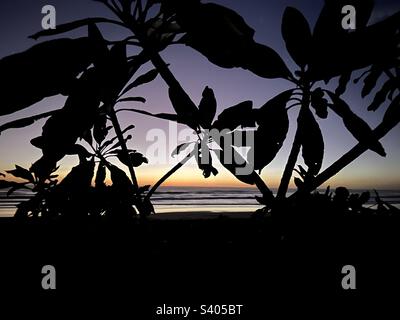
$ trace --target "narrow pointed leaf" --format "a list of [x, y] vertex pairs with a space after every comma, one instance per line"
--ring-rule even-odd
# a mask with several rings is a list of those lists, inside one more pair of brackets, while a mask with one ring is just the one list
[[369, 107], [368, 106], [368, 111], [375, 111], [379, 109], [386, 100], [388, 95], [390, 91], [393, 87], [395, 85], [394, 81], [392, 81], [391, 79], [387, 81], [383, 86], [376, 94], [373, 101]]
[[130, 84], [122, 91], [121, 96], [123, 95], [132, 89], [144, 84], [148, 83], [154, 80], [155, 80], [158, 75], [158, 71], [155, 69], [154, 69], [140, 76]]
[[142, 97], [130, 97], [128, 98], [119, 99], [117, 102], [119, 103], [124, 102], [137, 102], [146, 103], [146, 99]]
[[346, 91], [348, 83], [350, 82], [352, 74], [352, 72], [347, 72], [339, 77], [339, 83], [335, 93], [339, 96], [343, 95]]
[[384, 116], [383, 123], [389, 126], [393, 126], [397, 125], [400, 121], [400, 95], [398, 95], [389, 106]]
[[378, 80], [383, 73], [383, 71], [378, 68], [373, 68], [371, 72], [369, 74], [365, 79], [364, 82], [364, 86], [362, 90], [362, 96], [363, 98], [370, 94], [372, 91], [376, 86]]

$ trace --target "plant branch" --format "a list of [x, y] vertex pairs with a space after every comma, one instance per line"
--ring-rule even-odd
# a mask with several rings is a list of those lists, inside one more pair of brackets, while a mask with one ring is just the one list
[[176, 165], [159, 180], [152, 188], [148, 193], [146, 196], [147, 199], [150, 199], [151, 197], [158, 188], [170, 177], [177, 171], [185, 165], [195, 154], [196, 150], [194, 150], [189, 154], [181, 161]]
[[277, 196], [278, 199], [284, 199], [286, 196], [291, 178], [301, 149], [301, 123], [303, 112], [309, 107], [310, 99], [310, 93], [308, 89], [304, 91], [302, 100], [302, 104], [297, 121], [298, 123], [297, 129], [291, 151], [284, 171], [278, 191]]
[[[324, 171], [319, 174], [311, 183], [305, 184], [301, 192], [310, 192], [314, 190], [320, 186], [334, 176], [359, 157], [370, 148], [368, 146], [362, 143], [358, 143], [358, 144], [345, 154], [333, 164]], [[400, 123], [400, 119], [393, 120], [389, 123], [381, 123], [373, 132], [375, 136], [378, 140], [382, 139], [385, 136]], [[298, 196], [299, 190], [289, 197], [290, 200]]]
[[274, 196], [272, 192], [268, 187], [261, 177], [257, 173], [253, 171], [252, 176], [254, 177], [255, 183], [257, 187], [260, 191], [266, 201], [266, 203], [270, 204], [274, 202], [275, 200]]

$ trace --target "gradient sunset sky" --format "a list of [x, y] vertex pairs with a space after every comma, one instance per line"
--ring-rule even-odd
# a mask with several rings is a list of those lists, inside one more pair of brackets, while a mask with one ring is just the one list
[[[218, 113], [225, 108], [246, 100], [253, 100], [255, 108], [262, 106], [266, 101], [290, 86], [287, 81], [262, 79], [246, 71], [238, 69], [222, 69], [212, 64], [204, 57], [190, 48], [182, 45], [176, 45], [164, 51], [162, 55], [169, 64], [172, 71], [195, 102], [199, 102], [205, 85], [213, 88], [218, 102]], [[113, 17], [99, 2], [87, 0], [48, 0], [44, 1], [2, 0], [0, 4], [0, 58], [25, 50], [36, 43], [27, 37], [41, 29], [42, 7], [47, 4], [55, 5], [57, 12], [57, 23], [63, 23], [82, 18], [100, 16]], [[282, 17], [285, 7], [292, 6], [301, 10], [313, 26], [323, 5], [323, 0], [272, 0], [268, 1], [246, 0], [216, 0], [212, 2], [227, 6], [235, 10], [243, 16], [250, 26], [256, 30], [256, 40], [273, 48], [280, 53], [288, 65], [293, 71], [294, 64], [288, 55], [280, 31]], [[399, 143], [400, 127], [396, 127], [382, 142], [388, 155], [385, 159], [373, 152], [369, 151], [327, 183], [333, 186], [343, 185], [354, 188], [400, 189], [400, 147]], [[3, 132], [0, 136], [0, 172], [12, 169], [15, 164], [28, 167], [41, 156], [41, 151], [30, 144], [30, 139], [40, 135], [44, 120], [28, 128]], [[356, 140], [349, 134], [338, 117], [331, 113], [327, 120], [319, 120], [325, 139], [326, 149], [323, 170], [356, 144]], [[175, 186], [244, 186], [220, 165], [216, 165], [220, 173], [217, 177], [205, 179], [195, 163], [189, 163], [169, 180], [166, 185]], [[169, 134], [169, 122], [130, 113], [121, 113], [119, 117], [124, 127], [133, 123], [136, 127], [133, 132], [134, 138], [128, 145], [145, 154], [152, 142], [145, 138], [151, 129], [160, 129]], [[145, 105], [137, 105], [137, 107], [154, 113], [163, 112], [174, 112], [167, 94], [167, 88], [160, 77], [155, 81], [134, 91], [131, 95], [144, 97], [148, 100]], [[261, 174], [270, 187], [277, 187], [293, 140], [296, 109], [291, 109], [291, 129], [284, 146], [274, 161]], [[344, 96], [354, 111], [374, 127], [380, 123], [385, 107], [374, 113], [365, 111], [372, 97], [361, 99], [360, 86], [356, 86]], [[149, 158], [150, 163], [138, 169], [138, 177], [141, 185], [152, 184], [156, 181], [176, 163], [176, 159], [168, 157], [169, 163], [154, 163], [155, 159]], [[58, 96], [46, 99], [27, 109], [11, 115], [0, 117], [0, 125], [12, 120], [62, 107], [66, 97]], [[372, 19], [376, 21], [399, 10], [400, 4], [398, 0], [376, 0], [376, 8]], [[107, 39], [123, 39], [127, 34], [116, 27], [100, 27]], [[77, 163], [75, 157], [69, 157], [62, 161], [61, 174]], [[83, 28], [76, 32], [66, 34], [65, 38], [86, 35], [87, 29]], [[170, 151], [176, 147], [177, 141], [167, 141]], [[140, 70], [140, 74], [150, 69], [152, 65], [147, 65]], [[23, 70], [15, 70], [23, 79]]]

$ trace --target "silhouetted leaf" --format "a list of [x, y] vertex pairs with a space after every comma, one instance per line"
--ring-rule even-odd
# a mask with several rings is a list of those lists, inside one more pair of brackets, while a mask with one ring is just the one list
[[142, 165], [142, 164], [146, 164], [148, 163], [148, 159], [142, 154], [138, 152], [133, 152], [129, 153], [131, 163], [133, 167], [138, 167]]
[[182, 90], [175, 88], [169, 87], [169, 95], [172, 105], [176, 112], [181, 122], [186, 124], [193, 129], [197, 130], [199, 123], [199, 112], [197, 107], [193, 103], [189, 96]]
[[347, 88], [347, 86], [351, 79], [352, 72], [346, 72], [346, 73], [340, 76], [339, 79], [339, 83], [337, 88], [335, 92], [338, 96], [340, 96], [344, 94]]
[[398, 124], [400, 120], [400, 95], [393, 100], [386, 111], [385, 116], [384, 114], [383, 124], [387, 125], [388, 126], [394, 126]]
[[308, 64], [309, 54], [312, 44], [312, 36], [309, 24], [301, 12], [296, 9], [292, 7], [287, 7], [285, 11], [283, 16], [282, 27], [282, 34], [286, 44], [287, 49], [293, 59], [299, 66], [303, 67]]
[[[2, 106], [0, 109], [0, 115], [4, 115], [12, 113], [25, 108], [47, 97], [59, 94], [66, 94], [70, 89], [76, 77], [90, 65], [92, 59], [91, 54], [92, 51], [91, 44], [88, 38], [72, 39], [58, 39], [38, 44], [26, 51], [6, 57], [0, 60], [0, 84], [2, 95]], [[22, 78], [20, 72], [24, 73]]]
[[43, 150], [45, 154], [47, 151], [51, 153], [56, 153], [57, 151], [74, 144], [77, 138], [82, 136], [84, 132], [92, 127], [98, 107], [100, 103], [98, 93], [96, 73], [94, 69], [89, 69], [78, 81], [76, 86], [66, 101], [65, 105], [61, 111], [49, 118], [44, 126], [42, 135], [45, 140]]
[[8, 173], [18, 178], [21, 178], [29, 181], [33, 183], [34, 183], [34, 178], [31, 172], [28, 170], [17, 165], [15, 170], [5, 171]]
[[324, 97], [324, 93], [322, 89], [318, 88], [311, 92], [311, 106], [315, 109], [317, 116], [325, 120], [328, 116], [328, 102]]
[[129, 131], [135, 128], [135, 125], [129, 125], [129, 126], [122, 130], [122, 134], [124, 134]]
[[29, 37], [36, 40], [41, 37], [46, 36], [51, 36], [68, 32], [81, 27], [98, 23], [108, 23], [123, 26], [124, 28], [124, 24], [115, 20], [100, 17], [97, 17], [93, 18], [88, 18], [68, 23], [62, 24], [58, 24], [56, 29], [43, 30]]
[[120, 99], [116, 102], [137, 102], [146, 103], [146, 99], [142, 97], [129, 97], [127, 98]]
[[217, 120], [214, 122], [213, 127], [221, 131], [225, 129], [233, 130], [240, 126], [243, 127], [255, 127], [255, 121], [253, 113], [253, 101], [245, 101], [241, 103], [226, 109], [219, 115]]
[[51, 175], [52, 172], [57, 165], [57, 160], [52, 157], [48, 156], [43, 156], [38, 160], [31, 166], [30, 171], [34, 173], [36, 177], [43, 181], [44, 180]]
[[206, 129], [209, 129], [215, 116], [217, 107], [217, 101], [216, 101], [214, 93], [212, 89], [208, 87], [206, 87], [203, 92], [202, 95], [202, 99], [199, 105], [199, 121], [201, 126]]
[[391, 101], [393, 101], [395, 93], [399, 91], [400, 91], [400, 85], [399, 87], [393, 86], [390, 91], [388, 95], [388, 99]]
[[[121, 147], [121, 142], [119, 141], [117, 142], [111, 147], [110, 147], [109, 151], [116, 149]], [[129, 135], [125, 138], [124, 139], [125, 143], [130, 140], [132, 139], [132, 135]]]
[[379, 68], [373, 67], [371, 71], [364, 81], [364, 86], [362, 90], [362, 96], [363, 98], [370, 94], [373, 89], [374, 89], [376, 85], [378, 80], [383, 73], [383, 71]]
[[150, 82], [154, 80], [158, 75], [158, 71], [157, 69], [153, 69], [144, 74], [140, 76], [130, 84], [122, 91], [121, 96], [123, 95], [132, 89], [139, 86]]
[[242, 17], [234, 11], [225, 7], [213, 3], [185, 5], [182, 2], [176, 10], [178, 23], [187, 33], [183, 39], [184, 42], [207, 57], [212, 63], [225, 68], [242, 67], [243, 59], [246, 55], [248, 45], [253, 42], [254, 30], [248, 26]]
[[101, 91], [103, 94], [103, 99], [102, 101], [106, 104], [113, 104], [123, 87], [129, 79], [129, 67], [127, 57], [127, 52], [126, 44], [122, 43], [117, 43], [110, 50], [108, 59], [105, 62], [101, 69], [99, 77], [101, 78]]
[[255, 43], [253, 39], [254, 35], [254, 30], [248, 26], [242, 17], [234, 11], [225, 7], [213, 3], [184, 5], [183, 2], [178, 7], [177, 16], [179, 25], [187, 32], [182, 41], [207, 57], [213, 63], [221, 67], [226, 68], [240, 67], [249, 70], [262, 77], [269, 78], [287, 77], [290, 73], [283, 61], [275, 51], [265, 46]]
[[299, 170], [298, 168], [298, 170], [296, 169], [293, 170], [298, 173], [302, 178], [303, 180], [307, 178], [308, 177], [307, 172], [303, 167], [304, 166], [298, 165]]
[[89, 24], [88, 29], [88, 35], [94, 49], [93, 59], [93, 63], [95, 67], [99, 70], [101, 70], [107, 62], [109, 58], [110, 52], [106, 41], [102, 35], [101, 32], [95, 24]]
[[261, 170], [266, 166], [274, 159], [281, 148], [286, 138], [289, 127], [289, 120], [286, 106], [291, 97], [293, 90], [288, 90], [276, 96], [270, 100], [258, 110], [255, 110], [255, 118], [259, 126], [255, 133], [254, 150], [254, 170]]
[[107, 124], [107, 118], [106, 114], [102, 113], [97, 115], [96, 120], [94, 124], [93, 131], [93, 135], [95, 139], [96, 142], [100, 145], [108, 135]]
[[129, 152], [128, 156], [130, 157], [128, 159], [126, 155], [122, 150], [119, 149], [114, 152], [119, 160], [124, 164], [128, 166], [132, 165], [134, 167], [138, 167], [145, 163], [148, 163], [148, 159], [145, 157], [140, 153], [135, 151]]
[[261, 44], [255, 43], [249, 46], [245, 62], [243, 68], [247, 69], [259, 76], [265, 78], [284, 78], [286, 79], [291, 76], [291, 73], [282, 59], [277, 52], [270, 48]]
[[173, 157], [177, 155], [179, 155], [179, 153], [185, 150], [191, 145], [194, 143], [192, 142], [190, 143], [185, 143], [178, 145], [176, 149], [172, 152], [171, 156], [173, 156]]
[[332, 110], [342, 118], [345, 126], [349, 131], [359, 142], [364, 144], [370, 148], [373, 151], [384, 157], [387, 155], [382, 145], [375, 136], [372, 130], [368, 124], [362, 119], [352, 112], [350, 108], [345, 101], [340, 98], [333, 93], [328, 91], [326, 91], [330, 97], [333, 103], [330, 107]]
[[[41, 137], [30, 142], [35, 144], [42, 149], [43, 154], [43, 158], [38, 165], [33, 165], [32, 170], [39, 170], [42, 175], [49, 174], [51, 169], [55, 166], [57, 162], [65, 156], [69, 148], [74, 146], [78, 138], [82, 137], [85, 131], [89, 130], [93, 125], [97, 114], [100, 101], [97, 84], [98, 77], [94, 69], [89, 69], [81, 76], [74, 87], [63, 108], [58, 112], [47, 120], [43, 128]], [[32, 171], [36, 174], [39, 172]]]
[[302, 111], [299, 124], [301, 135], [302, 154], [304, 161], [308, 168], [308, 173], [314, 176], [318, 174], [321, 168], [323, 160], [324, 154], [324, 142], [323, 138], [322, 133], [318, 124], [310, 110], [308, 109]]
[[387, 81], [383, 86], [376, 94], [374, 99], [370, 106], [368, 107], [368, 111], [374, 111], [378, 110], [381, 105], [386, 101], [388, 95], [394, 84], [394, 83], [391, 79]]
[[56, 111], [52, 111], [37, 115], [21, 119], [15, 120], [0, 126], [0, 133], [8, 129], [15, 128], [23, 128], [33, 124], [37, 121], [51, 116], [57, 113], [58, 111], [57, 109]]

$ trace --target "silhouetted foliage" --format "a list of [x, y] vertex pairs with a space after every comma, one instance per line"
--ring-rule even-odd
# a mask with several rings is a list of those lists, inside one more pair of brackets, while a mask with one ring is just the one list
[[[27, 170], [18, 166], [8, 173], [25, 181], [20, 183], [0, 179], [0, 188], [8, 188], [10, 193], [33, 184], [34, 197], [20, 204], [16, 217], [39, 216], [96, 216], [129, 217], [154, 213], [150, 199], [155, 190], [193, 156], [206, 179], [219, 173], [211, 162], [215, 153], [224, 167], [244, 183], [258, 186], [263, 196], [256, 199], [269, 211], [276, 206], [275, 197], [255, 170], [261, 171], [274, 160], [286, 140], [289, 129], [289, 110], [298, 106], [297, 131], [282, 178], [277, 197], [284, 201], [294, 171], [301, 175], [293, 180], [299, 190], [291, 199], [307, 195], [369, 149], [382, 156], [387, 154], [379, 140], [400, 122], [400, 92], [398, 63], [400, 36], [400, 12], [375, 24], [368, 24], [374, 5], [373, 0], [326, 0], [313, 31], [304, 15], [298, 10], [289, 6], [282, 15], [282, 34], [288, 53], [299, 68], [291, 71], [275, 50], [254, 40], [255, 32], [237, 12], [223, 6], [198, 0], [100, 1], [117, 16], [115, 20], [101, 17], [88, 18], [60, 25], [54, 30], [41, 31], [30, 37], [35, 39], [57, 35], [83, 27], [88, 28], [88, 36], [76, 39], [57, 39], [37, 44], [27, 51], [3, 58], [0, 62], [0, 78], [3, 95], [0, 115], [6, 115], [25, 108], [49, 96], [60, 94], [67, 96], [65, 104], [61, 109], [11, 122], [0, 127], [0, 132], [12, 128], [21, 128], [48, 117], [41, 134], [30, 142], [42, 151], [42, 157]], [[203, 54], [211, 63], [224, 68], [241, 68], [267, 79], [281, 78], [289, 81], [289, 87], [259, 108], [255, 108], [252, 101], [246, 101], [225, 109], [217, 116], [218, 96], [208, 85], [203, 91], [200, 103], [194, 103], [171, 72], [159, 53], [174, 43], [184, 44]], [[133, 136], [128, 133], [135, 125], [122, 129], [118, 120], [118, 112], [129, 111], [187, 125], [196, 135], [195, 141], [178, 146], [171, 156], [186, 152], [186, 157], [152, 187], [139, 187], [134, 169], [149, 162], [142, 153], [128, 148], [127, 143]], [[320, 126], [331, 114], [330, 109], [338, 115], [349, 132], [360, 143], [322, 173], [325, 145]], [[146, 98], [130, 95], [131, 91], [156, 79], [159, 74], [165, 80], [175, 114], [148, 112], [132, 106], [116, 109], [120, 103], [146, 103]], [[361, 94], [362, 98], [376, 94], [368, 110], [375, 111], [387, 102], [391, 101], [381, 124], [374, 130], [354, 112], [343, 97], [357, 71], [365, 71], [355, 82], [365, 77]], [[367, 194], [350, 196], [346, 190], [338, 188], [333, 199], [326, 195], [327, 199], [336, 205], [358, 211], [367, 202]], [[254, 132], [254, 159], [246, 159], [235, 149], [246, 144], [235, 145], [231, 137], [236, 133], [244, 134], [247, 129]], [[106, 41], [97, 26], [104, 22], [132, 32], [128, 38], [115, 41]], [[67, 155], [78, 155], [79, 163], [60, 183], [56, 178], [57, 164]], [[343, 5], [353, 5], [357, 11], [357, 29], [350, 32], [341, 27]], [[237, 172], [248, 161], [252, 162], [254, 170], [243, 175]], [[138, 69], [149, 61], [155, 68], [138, 76]], [[338, 77], [338, 88], [334, 91], [323, 83]], [[129, 170], [129, 174], [109, 161], [113, 156]], [[139, 47], [142, 52], [127, 57], [128, 47]], [[300, 151], [307, 169], [297, 164]], [[210, 143], [217, 143], [223, 149], [216, 153]], [[220, 136], [210, 133], [206, 129], [219, 130]], [[81, 139], [91, 147], [90, 151], [80, 144]], [[378, 91], [377, 86], [384, 77], [384, 86]], [[106, 182], [107, 173], [111, 179], [110, 187]]]

